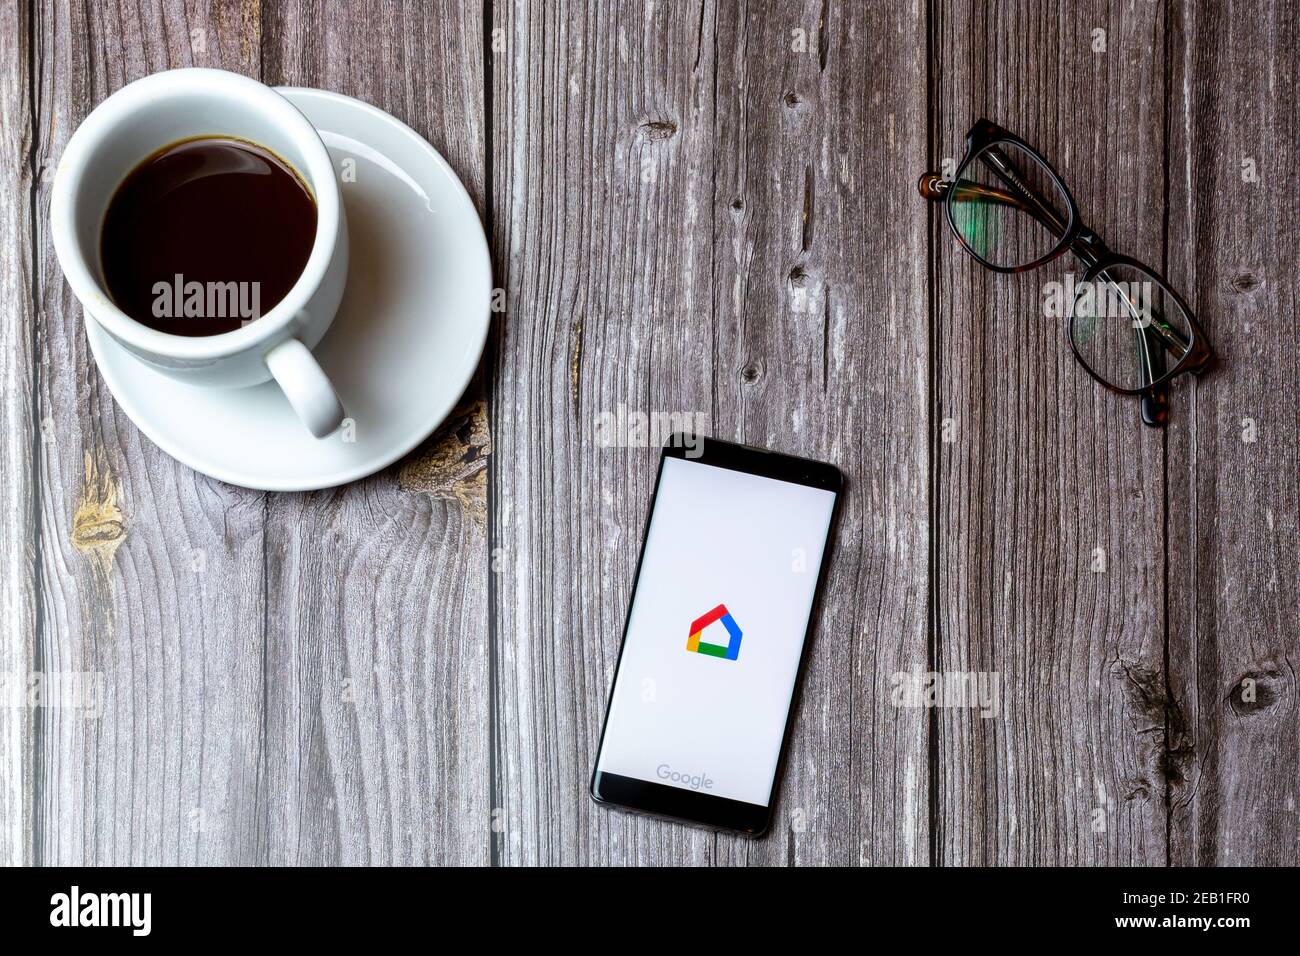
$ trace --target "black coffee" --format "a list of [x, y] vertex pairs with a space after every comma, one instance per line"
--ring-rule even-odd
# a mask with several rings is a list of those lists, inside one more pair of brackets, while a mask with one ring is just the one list
[[318, 215], [312, 195], [293, 169], [277, 156], [255, 144], [231, 138], [204, 137], [171, 144], [140, 163], [119, 186], [108, 207], [102, 228], [101, 259], [108, 292], [121, 310], [138, 321], [162, 332], [190, 336], [212, 335], [234, 330], [270, 311], [299, 279], [314, 243]]

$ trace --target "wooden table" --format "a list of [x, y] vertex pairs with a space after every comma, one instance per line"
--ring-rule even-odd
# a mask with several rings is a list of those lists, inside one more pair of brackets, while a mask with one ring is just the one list
[[[104, 682], [99, 718], [51, 706], [0, 708], [0, 862], [54, 864], [786, 864], [1300, 864], [1296, 246], [1300, 18], [1289, 3], [734, 3], [323, 3], [153, 0], [128, 5], [7, 0], [0, 7], [0, 407], [5, 435], [0, 515], [0, 670], [11, 676], [92, 671]], [[504, 299], [478, 379], [448, 427], [398, 466], [347, 487], [305, 495], [251, 492], [194, 474], [156, 449], [117, 408], [88, 353], [81, 313], [54, 260], [47, 215], [53, 170], [72, 129], [109, 92], [154, 70], [216, 65], [278, 84], [311, 85], [362, 97], [408, 122], [446, 156], [480, 206]], [[596, 420], [619, 409], [707, 414], [713, 434], [838, 462], [850, 483], [772, 836], [757, 842], [601, 811], [585, 795], [658, 453], [599, 444]], [[1168, 431], [1142, 428], [1135, 403], [1097, 388], [1072, 359], [1059, 322], [1042, 318], [1043, 283], [1064, 278], [1066, 263], [1014, 278], [977, 269], [916, 192], [917, 174], [960, 157], [966, 129], [983, 114], [1020, 133], [1056, 162], [1089, 222], [1115, 247], [1161, 268], [1191, 301], [1222, 357], [1214, 374], [1176, 386]], [[1000, 714], [893, 706], [895, 673], [997, 671], [1003, 692]]]

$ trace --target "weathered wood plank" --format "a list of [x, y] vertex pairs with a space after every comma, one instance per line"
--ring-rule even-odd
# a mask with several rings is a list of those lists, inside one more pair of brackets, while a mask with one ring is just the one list
[[255, 846], [245, 821], [254, 817], [261, 752], [263, 607], [262, 590], [264, 497], [204, 479], [169, 458], [144, 439], [116, 405], [96, 372], [85, 340], [82, 313], [58, 269], [47, 224], [51, 174], [70, 133], [93, 106], [129, 80], [172, 66], [216, 64], [257, 74], [257, 7], [227, 8], [171, 2], [128, 8], [41, 2], [34, 9], [36, 213], [36, 295], [39, 306], [39, 402], [49, 427], [39, 450], [41, 579], [38, 667], [46, 671], [97, 673], [103, 698], [98, 718], [64, 710], [40, 709], [34, 736], [39, 773], [34, 834], [36, 862], [53, 864], [252, 863]]
[[505, 863], [705, 863], [712, 854], [714, 838], [700, 830], [598, 810], [586, 793], [657, 462], [658, 449], [598, 446], [596, 416], [619, 409], [710, 414], [715, 356], [712, 322], [714, 4], [494, 4], [491, 27], [501, 49], [492, 56], [494, 250], [507, 308], [498, 333], [493, 428], [500, 463], [493, 479], [496, 631], [495, 668], [497, 859]]
[[[878, 319], [889, 301], [924, 320], [922, 268], [895, 251], [898, 280], [861, 268], [923, 225], [906, 217], [911, 187], [904, 156], [925, 139], [920, 105], [905, 102], [924, 74], [919, 9], [833, 14], [823, 37], [816, 5], [777, 18], [705, 5], [697, 11], [651, 5], [557, 11], [497, 5], [494, 21], [511, 43], [494, 85], [497, 248], [508, 294], [498, 374], [498, 444], [505, 462], [495, 501], [503, 569], [498, 587], [498, 790], [507, 828], [500, 850], [503, 860], [626, 862], [918, 861], [926, 855], [923, 718], [894, 711], [866, 675], [924, 661], [925, 470], [925, 340]], [[860, 429], [879, 436], [891, 479], [855, 485], [842, 523], [835, 573], [811, 667], [776, 837], [761, 844], [716, 841], [676, 826], [592, 811], [585, 790], [628, 595], [656, 452], [595, 447], [594, 417], [621, 404], [633, 410], [707, 414], [715, 433], [839, 460], [853, 474], [880, 461], [858, 441]], [[874, 104], [862, 68], [870, 55], [887, 55], [908, 79]], [[897, 140], [890, 152], [868, 161], [865, 142], [885, 128], [891, 111]], [[863, 233], [862, 219], [897, 221], [898, 232]], [[875, 402], [859, 398], [869, 375], [884, 378]], [[813, 222], [805, 240], [804, 206], [810, 178]], [[895, 179], [886, 193], [868, 187], [886, 171]], [[877, 132], [861, 127], [867, 111], [880, 111]], [[861, 325], [878, 337], [858, 346]]]
[[1176, 4], [1172, 11], [1169, 277], [1184, 290], [1219, 354], [1218, 369], [1180, 390], [1179, 416], [1169, 434], [1170, 783], [1170, 859], [1175, 865], [1300, 865], [1300, 714], [1295, 667], [1300, 655], [1300, 433], [1296, 253], [1300, 238], [1294, 177], [1300, 142], [1296, 103], [1300, 58], [1300, 31], [1291, 5]]
[[25, 694], [34, 663], [37, 604], [35, 509], [38, 495], [32, 463], [40, 433], [34, 396], [35, 358], [35, 311], [32, 300], [31, 145], [32, 124], [29, 75], [29, 7], [19, 0], [0, 5], [0, 165], [0, 344], [0, 427], [5, 437], [0, 478], [0, 688], [5, 696], [0, 701], [0, 867], [32, 863], [33, 713], [12, 695]]
[[[1163, 435], [1140, 424], [1136, 402], [1104, 392], [1075, 364], [1060, 320], [1044, 318], [1044, 284], [1080, 267], [1070, 258], [1021, 276], [993, 275], [960, 251], [936, 207], [931, 212], [937, 258], [934, 341], [936, 368], [935, 578], [937, 671], [1000, 674], [1001, 714], [986, 720], [970, 709], [936, 709], [937, 859], [950, 864], [1162, 864], [1165, 860], [1163, 637]], [[932, 4], [935, 168], [946, 158], [960, 161], [966, 131], [980, 115], [999, 122], [1040, 148], [1069, 184], [1084, 217], [1113, 247], [1159, 266], [1162, 252], [1164, 134], [1163, 11], [1157, 4]]]
[[922, 3], [832, 4], [811, 0], [794, 7], [719, 5], [714, 207], [716, 356], [713, 365], [715, 435], [836, 462], [849, 479], [771, 838], [754, 844], [738, 838], [720, 839], [718, 860], [770, 864], [921, 864], [929, 858], [927, 722], [924, 710], [896, 708], [891, 701], [891, 675], [926, 670], [927, 630], [929, 359], [925, 215], [918, 207], [914, 184], [927, 139], [925, 9]]
[[[78, 308], [63, 284], [46, 237], [42, 235], [42, 290], [51, 302], [42, 401], [52, 409], [54, 441], [45, 453], [45, 659], [103, 673], [106, 709], [98, 722], [54, 713], [40, 715], [42, 786], [35, 829], [39, 858], [51, 862], [459, 862], [485, 859], [488, 846], [485, 550], [480, 476], [447, 475], [436, 465], [447, 444], [433, 442], [405, 463], [412, 479], [400, 490], [397, 468], [370, 482], [318, 498], [261, 495], [210, 482], [172, 462], [137, 435], [91, 370]], [[51, 166], [81, 116], [118, 85], [156, 69], [211, 64], [259, 75], [263, 28], [258, 7], [150, 8], [137, 17], [61, 6], [37, 14], [41, 61], [68, 65], [43, 73], [38, 153]], [[405, 89], [412, 72], [383, 68], [393, 49], [364, 64], [351, 52], [358, 76], [384, 83], [385, 90], [349, 89], [387, 107], [433, 139], [481, 196], [480, 20], [474, 10], [458, 8], [425, 19], [420, 10], [383, 9], [398, 49], [412, 41], [446, 51], [447, 61], [421, 56], [427, 75], [409, 109], [391, 91]], [[339, 54], [341, 23], [371, 23], [373, 10], [301, 11], [267, 25], [271, 81], [328, 85], [339, 78], [318, 63], [283, 68], [284, 56], [311, 47], [318, 28]], [[480, 404], [460, 432], [487, 450]], [[356, 683], [357, 706], [342, 708], [344, 677]]]
[[[468, 402], [439, 435], [388, 471], [341, 489], [314, 495], [276, 495], [267, 504], [268, 609], [265, 816], [260, 839], [263, 860], [278, 864], [467, 864], [488, 862], [491, 823], [486, 512], [487, 409], [474, 385]], [[447, 3], [274, 3], [263, 12], [263, 80], [268, 83], [319, 87], [359, 97], [391, 113], [425, 136], [449, 161], [478, 203], [484, 198], [483, 16], [478, 4]], [[467, 472], [460, 463], [469, 456], [477, 463]]]

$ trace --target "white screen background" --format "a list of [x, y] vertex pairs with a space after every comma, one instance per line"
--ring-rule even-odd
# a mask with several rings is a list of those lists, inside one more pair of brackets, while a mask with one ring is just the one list
[[[655, 769], [665, 764], [688, 777], [706, 773], [714, 785], [701, 792], [765, 806], [768, 802], [835, 499], [833, 492], [670, 457], [663, 469], [597, 770], [670, 785], [685, 786], [659, 777]], [[724, 603], [743, 633], [737, 661], [686, 651], [691, 622]], [[703, 641], [726, 646], [729, 638], [721, 621], [705, 629]]]

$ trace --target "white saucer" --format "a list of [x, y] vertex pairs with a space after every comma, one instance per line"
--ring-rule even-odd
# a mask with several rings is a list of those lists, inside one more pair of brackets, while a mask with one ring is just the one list
[[352, 425], [323, 440], [313, 439], [273, 381], [246, 390], [201, 388], [172, 380], [135, 358], [90, 320], [86, 331], [97, 365], [116, 400], [142, 432], [167, 453], [197, 471], [232, 484], [260, 490], [293, 491], [333, 487], [372, 474], [410, 452], [448, 416], [474, 374], [488, 335], [491, 273], [487, 243], [474, 205], [450, 166], [421, 136], [388, 114], [350, 97], [312, 89], [279, 89], [317, 128], [335, 164], [346, 209], [350, 242], [350, 268], [344, 300], [332, 327], [314, 352], [338, 392]]

